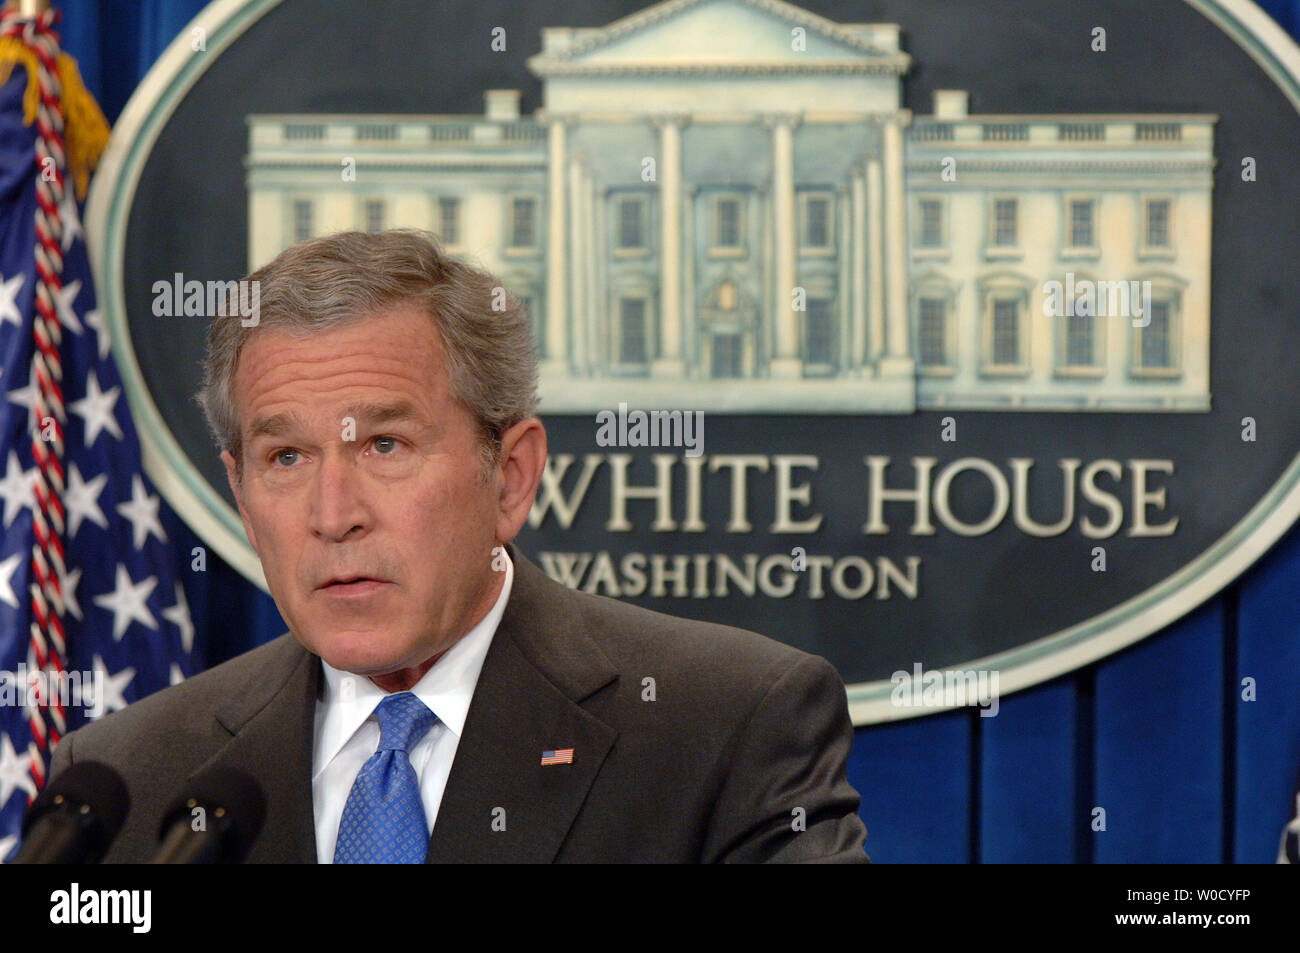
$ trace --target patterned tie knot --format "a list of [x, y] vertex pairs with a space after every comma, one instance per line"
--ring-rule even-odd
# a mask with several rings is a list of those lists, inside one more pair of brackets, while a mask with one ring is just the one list
[[436, 716], [410, 691], [387, 696], [378, 706], [375, 711], [381, 730], [381, 738], [378, 750], [396, 750], [407, 751], [425, 735], [435, 722]]

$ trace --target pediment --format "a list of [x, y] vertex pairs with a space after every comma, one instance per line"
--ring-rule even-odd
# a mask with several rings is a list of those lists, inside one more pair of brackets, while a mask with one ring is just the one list
[[[905, 72], [910, 58], [878, 40], [879, 27], [839, 24], [781, 0], [667, 0], [601, 28], [546, 31], [544, 51], [528, 61], [534, 72], [542, 76], [575, 74], [775, 70], [782, 72]], [[885, 37], [897, 37], [886, 28]]]

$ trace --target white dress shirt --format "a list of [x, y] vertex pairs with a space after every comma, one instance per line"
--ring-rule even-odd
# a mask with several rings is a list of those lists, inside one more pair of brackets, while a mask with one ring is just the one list
[[[343, 673], [322, 661], [326, 691], [316, 704], [313, 756], [313, 798], [318, 862], [332, 864], [341, 819], [346, 802], [359, 770], [378, 749], [381, 731], [373, 711], [388, 694], [367, 678]], [[468, 709], [484, 660], [512, 589], [513, 565], [503, 546], [501, 552], [505, 557], [505, 579], [500, 593], [490, 612], [438, 660], [411, 690], [437, 717], [435, 724], [407, 754], [417, 775], [427, 826], [432, 831], [464, 726]]]

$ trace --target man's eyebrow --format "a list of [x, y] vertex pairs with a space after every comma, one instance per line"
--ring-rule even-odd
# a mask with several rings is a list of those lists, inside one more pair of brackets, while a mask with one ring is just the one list
[[403, 400], [391, 403], [365, 403], [353, 404], [346, 409], [345, 415], [353, 418], [359, 422], [363, 422], [373, 425], [414, 420], [420, 419], [419, 411], [410, 403]]
[[300, 424], [296, 415], [288, 413], [281, 413], [266, 417], [256, 417], [250, 426], [248, 436], [249, 440], [264, 436], [280, 436], [293, 429]]
[[[371, 426], [419, 419], [420, 415], [414, 405], [404, 400], [392, 403], [360, 403], [349, 406], [345, 411], [345, 416]], [[249, 441], [262, 437], [279, 437], [303, 426], [299, 417], [295, 414], [286, 412], [264, 417], [255, 418], [249, 429], [248, 436]]]

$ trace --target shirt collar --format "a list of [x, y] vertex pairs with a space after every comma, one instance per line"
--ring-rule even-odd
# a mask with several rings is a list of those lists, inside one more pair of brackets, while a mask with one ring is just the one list
[[[512, 589], [513, 563], [503, 545], [499, 550], [505, 564], [505, 578], [496, 602], [484, 618], [442, 655], [411, 690], [459, 740], [462, 733], [473, 693], [487, 653]], [[317, 706], [314, 777], [320, 774], [371, 715], [387, 694], [369, 679], [336, 669], [321, 659], [324, 676], [324, 693]]]

